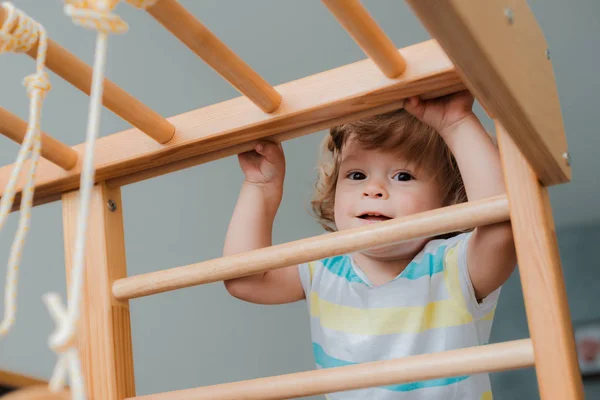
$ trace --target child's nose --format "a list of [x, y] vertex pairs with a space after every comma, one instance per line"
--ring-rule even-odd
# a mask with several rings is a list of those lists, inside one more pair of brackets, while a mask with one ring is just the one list
[[363, 195], [365, 197], [372, 198], [376, 198], [387, 199], [389, 196], [388, 192], [385, 187], [382, 183], [372, 181], [372, 182], [368, 183], [364, 190]]

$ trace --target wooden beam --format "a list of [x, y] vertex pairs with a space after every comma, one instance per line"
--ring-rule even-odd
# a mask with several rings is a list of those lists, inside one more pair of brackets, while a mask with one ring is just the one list
[[47, 381], [22, 374], [5, 370], [0, 370], [0, 386], [6, 386], [16, 388], [26, 387], [33, 386], [44, 385], [48, 383]]
[[11, 392], [7, 394], [2, 397], [3, 400], [72, 400], [72, 396], [68, 390], [64, 390], [59, 392], [51, 392], [48, 387], [48, 384], [43, 386], [31, 386], [26, 388]]
[[398, 76], [404, 71], [406, 66], [404, 60], [390, 39], [380, 27], [359, 0], [321, 0], [360, 47], [373, 61], [384, 74], [389, 78], [393, 78]]
[[372, 248], [379, 245], [387, 245], [412, 239], [428, 237], [508, 220], [508, 205], [505, 195], [487, 199], [442, 208], [365, 226], [313, 237], [180, 267], [128, 277], [116, 280], [113, 285], [113, 293], [116, 299], [125, 300], [208, 283], [230, 279], [324, 258]]
[[191, 50], [208, 64], [233, 86], [264, 111], [270, 113], [276, 110], [282, 102], [282, 96], [256, 72], [222, 42], [207, 28], [190, 13], [176, 0], [160, 0], [146, 10], [152, 16]]
[[[98, 184], [92, 190], [85, 260], [84, 294], [78, 329], [78, 338], [79, 350], [88, 399], [121, 400], [135, 395], [135, 388], [129, 306], [128, 302], [115, 300], [111, 293], [112, 283], [117, 279], [127, 276], [123, 225], [122, 206], [120, 189], [110, 188], [103, 184]], [[67, 277], [70, 277], [79, 201], [79, 191], [65, 193], [62, 198], [65, 252], [67, 271]], [[114, 202], [115, 208], [110, 208], [106, 205], [110, 199]]]
[[534, 364], [533, 351], [530, 339], [523, 339], [514, 341], [413, 356], [390, 360], [370, 362], [353, 365], [323, 369], [197, 388], [136, 397], [127, 400], [166, 400], [170, 399], [187, 400], [207, 399], [216, 400], [243, 399], [248, 400], [273, 400], [293, 398], [373, 387], [384, 386], [446, 377], [467, 375], [485, 372], [493, 372], [530, 367]]
[[[160, 143], [167, 143], [174, 135], [174, 126], [164, 118], [131, 95], [109, 80], [105, 78], [102, 102], [105, 106], [119, 116], [155, 140]], [[91, 86], [92, 68], [81, 60], [52, 40], [48, 39], [46, 62], [46, 67], [57, 74], [77, 88], [88, 95], [90, 94]], [[38, 46], [37, 42], [27, 54], [36, 60]], [[0, 27], [7, 17], [5, 9], [0, 6]]]
[[547, 55], [548, 46], [533, 14], [524, 0], [489, 0], [483, 1], [461, 0], [407, 0], [409, 4], [433, 37], [437, 39], [457, 68], [467, 86], [489, 112], [502, 123], [543, 183], [547, 186], [570, 181], [571, 171], [565, 156], [568, 150], [552, 64]]
[[[409, 67], [404, 74], [396, 79], [385, 78], [369, 59], [284, 84], [276, 87], [286, 100], [277, 111], [268, 115], [259, 110], [244, 97], [237, 98], [172, 117], [170, 121], [177, 127], [177, 132], [169, 143], [161, 145], [132, 129], [98, 139], [96, 146], [95, 163], [97, 181], [113, 179], [164, 166], [159, 172], [169, 172], [168, 165], [176, 164], [203, 154], [227, 149], [245, 143], [302, 128], [303, 135], [325, 128], [328, 120], [333, 124], [341, 118], [370, 110], [377, 112], [380, 107], [396, 103], [409, 96], [422, 94], [426, 97], [439, 96], [464, 89], [451, 63], [435, 41], [428, 41], [400, 50]], [[41, 159], [36, 181], [35, 205], [56, 199], [57, 194], [78, 188], [81, 169], [79, 165], [69, 171], [65, 171]], [[13, 166], [0, 167], [0, 191], [4, 188]], [[72, 147], [79, 153], [83, 153], [83, 144]], [[17, 189], [22, 190], [24, 181], [20, 181]]]
[[529, 329], [535, 353], [536, 372], [541, 399], [571, 399], [576, 400], [584, 398], [583, 390], [563, 276], [548, 191], [538, 180], [535, 173], [510, 136], [498, 121], [496, 128], [510, 206], [512, 227], [516, 248]]
[[[77, 152], [65, 144], [42, 132], [42, 143], [41, 156], [53, 163], [66, 170], [73, 168], [77, 162], [78, 156]], [[0, 133], [17, 143], [22, 144], [28, 128], [28, 123], [0, 106]]]

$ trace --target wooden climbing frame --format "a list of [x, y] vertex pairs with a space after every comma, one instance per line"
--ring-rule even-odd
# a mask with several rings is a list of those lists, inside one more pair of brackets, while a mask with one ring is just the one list
[[[89, 399], [233, 399], [279, 399], [466, 374], [535, 367], [541, 399], [583, 399], [583, 393], [547, 187], [570, 181], [568, 152], [553, 71], [543, 34], [525, 0], [406, 0], [432, 36], [432, 40], [397, 50], [358, 0], [322, 0], [325, 5], [370, 58], [273, 88], [175, 0], [160, 0], [147, 12], [239, 90], [244, 96], [164, 119], [106, 79], [104, 105], [131, 123], [134, 128], [99, 139], [95, 156], [96, 182], [91, 201], [90, 239], [86, 255], [86, 280], [83, 311], [79, 328], [79, 346]], [[130, 299], [226, 279], [384, 244], [510, 220], [512, 224], [531, 338], [433, 354], [293, 374], [136, 397], [129, 312]], [[347, 231], [338, 232], [199, 263], [136, 276], [127, 276], [121, 195], [122, 186], [246, 151], [259, 139], [288, 140], [342, 123], [400, 108], [406, 96], [437, 97], [468, 88], [495, 121], [508, 195], [466, 203]], [[62, 199], [67, 270], [72, 266], [70, 257], [79, 197], [82, 145], [68, 147], [45, 135], [36, 186], [35, 205]], [[48, 67], [89, 95], [91, 69], [53, 41], [48, 50]], [[23, 139], [24, 122], [0, 108], [0, 131], [15, 141]], [[0, 168], [0, 189], [5, 186], [11, 170], [11, 165]]]

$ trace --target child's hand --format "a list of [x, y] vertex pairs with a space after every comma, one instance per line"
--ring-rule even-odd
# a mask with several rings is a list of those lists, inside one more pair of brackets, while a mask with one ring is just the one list
[[254, 184], [263, 185], [274, 183], [283, 185], [283, 181], [285, 174], [285, 160], [282, 145], [270, 142], [261, 142], [256, 145], [254, 150], [239, 154], [238, 159], [243, 172], [244, 172], [246, 182]]
[[432, 127], [443, 136], [444, 136], [463, 121], [475, 116], [472, 110], [474, 99], [469, 91], [462, 91], [451, 95], [426, 101], [421, 100], [417, 96], [409, 98], [405, 101], [405, 110]]

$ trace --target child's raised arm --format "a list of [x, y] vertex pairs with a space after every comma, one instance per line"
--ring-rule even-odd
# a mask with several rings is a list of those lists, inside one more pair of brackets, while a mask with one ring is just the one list
[[[272, 242], [272, 225], [282, 198], [285, 172], [285, 159], [281, 145], [268, 142], [261, 142], [251, 151], [237, 156], [245, 178], [227, 233], [223, 252], [224, 256], [230, 255], [270, 246]], [[266, 272], [225, 281], [225, 286], [231, 295], [246, 301], [263, 304], [277, 304], [297, 301], [305, 298], [297, 266], [290, 266]]]
[[[406, 110], [438, 131], [455, 157], [462, 177], [468, 199], [472, 201], [505, 193], [502, 171], [498, 150], [472, 110], [474, 99], [469, 92], [465, 91], [453, 95], [423, 102], [416, 98], [409, 99], [405, 104]], [[510, 221], [476, 228], [468, 248], [467, 259], [470, 276], [478, 299], [485, 298], [505, 282], [516, 267], [516, 257]]]

